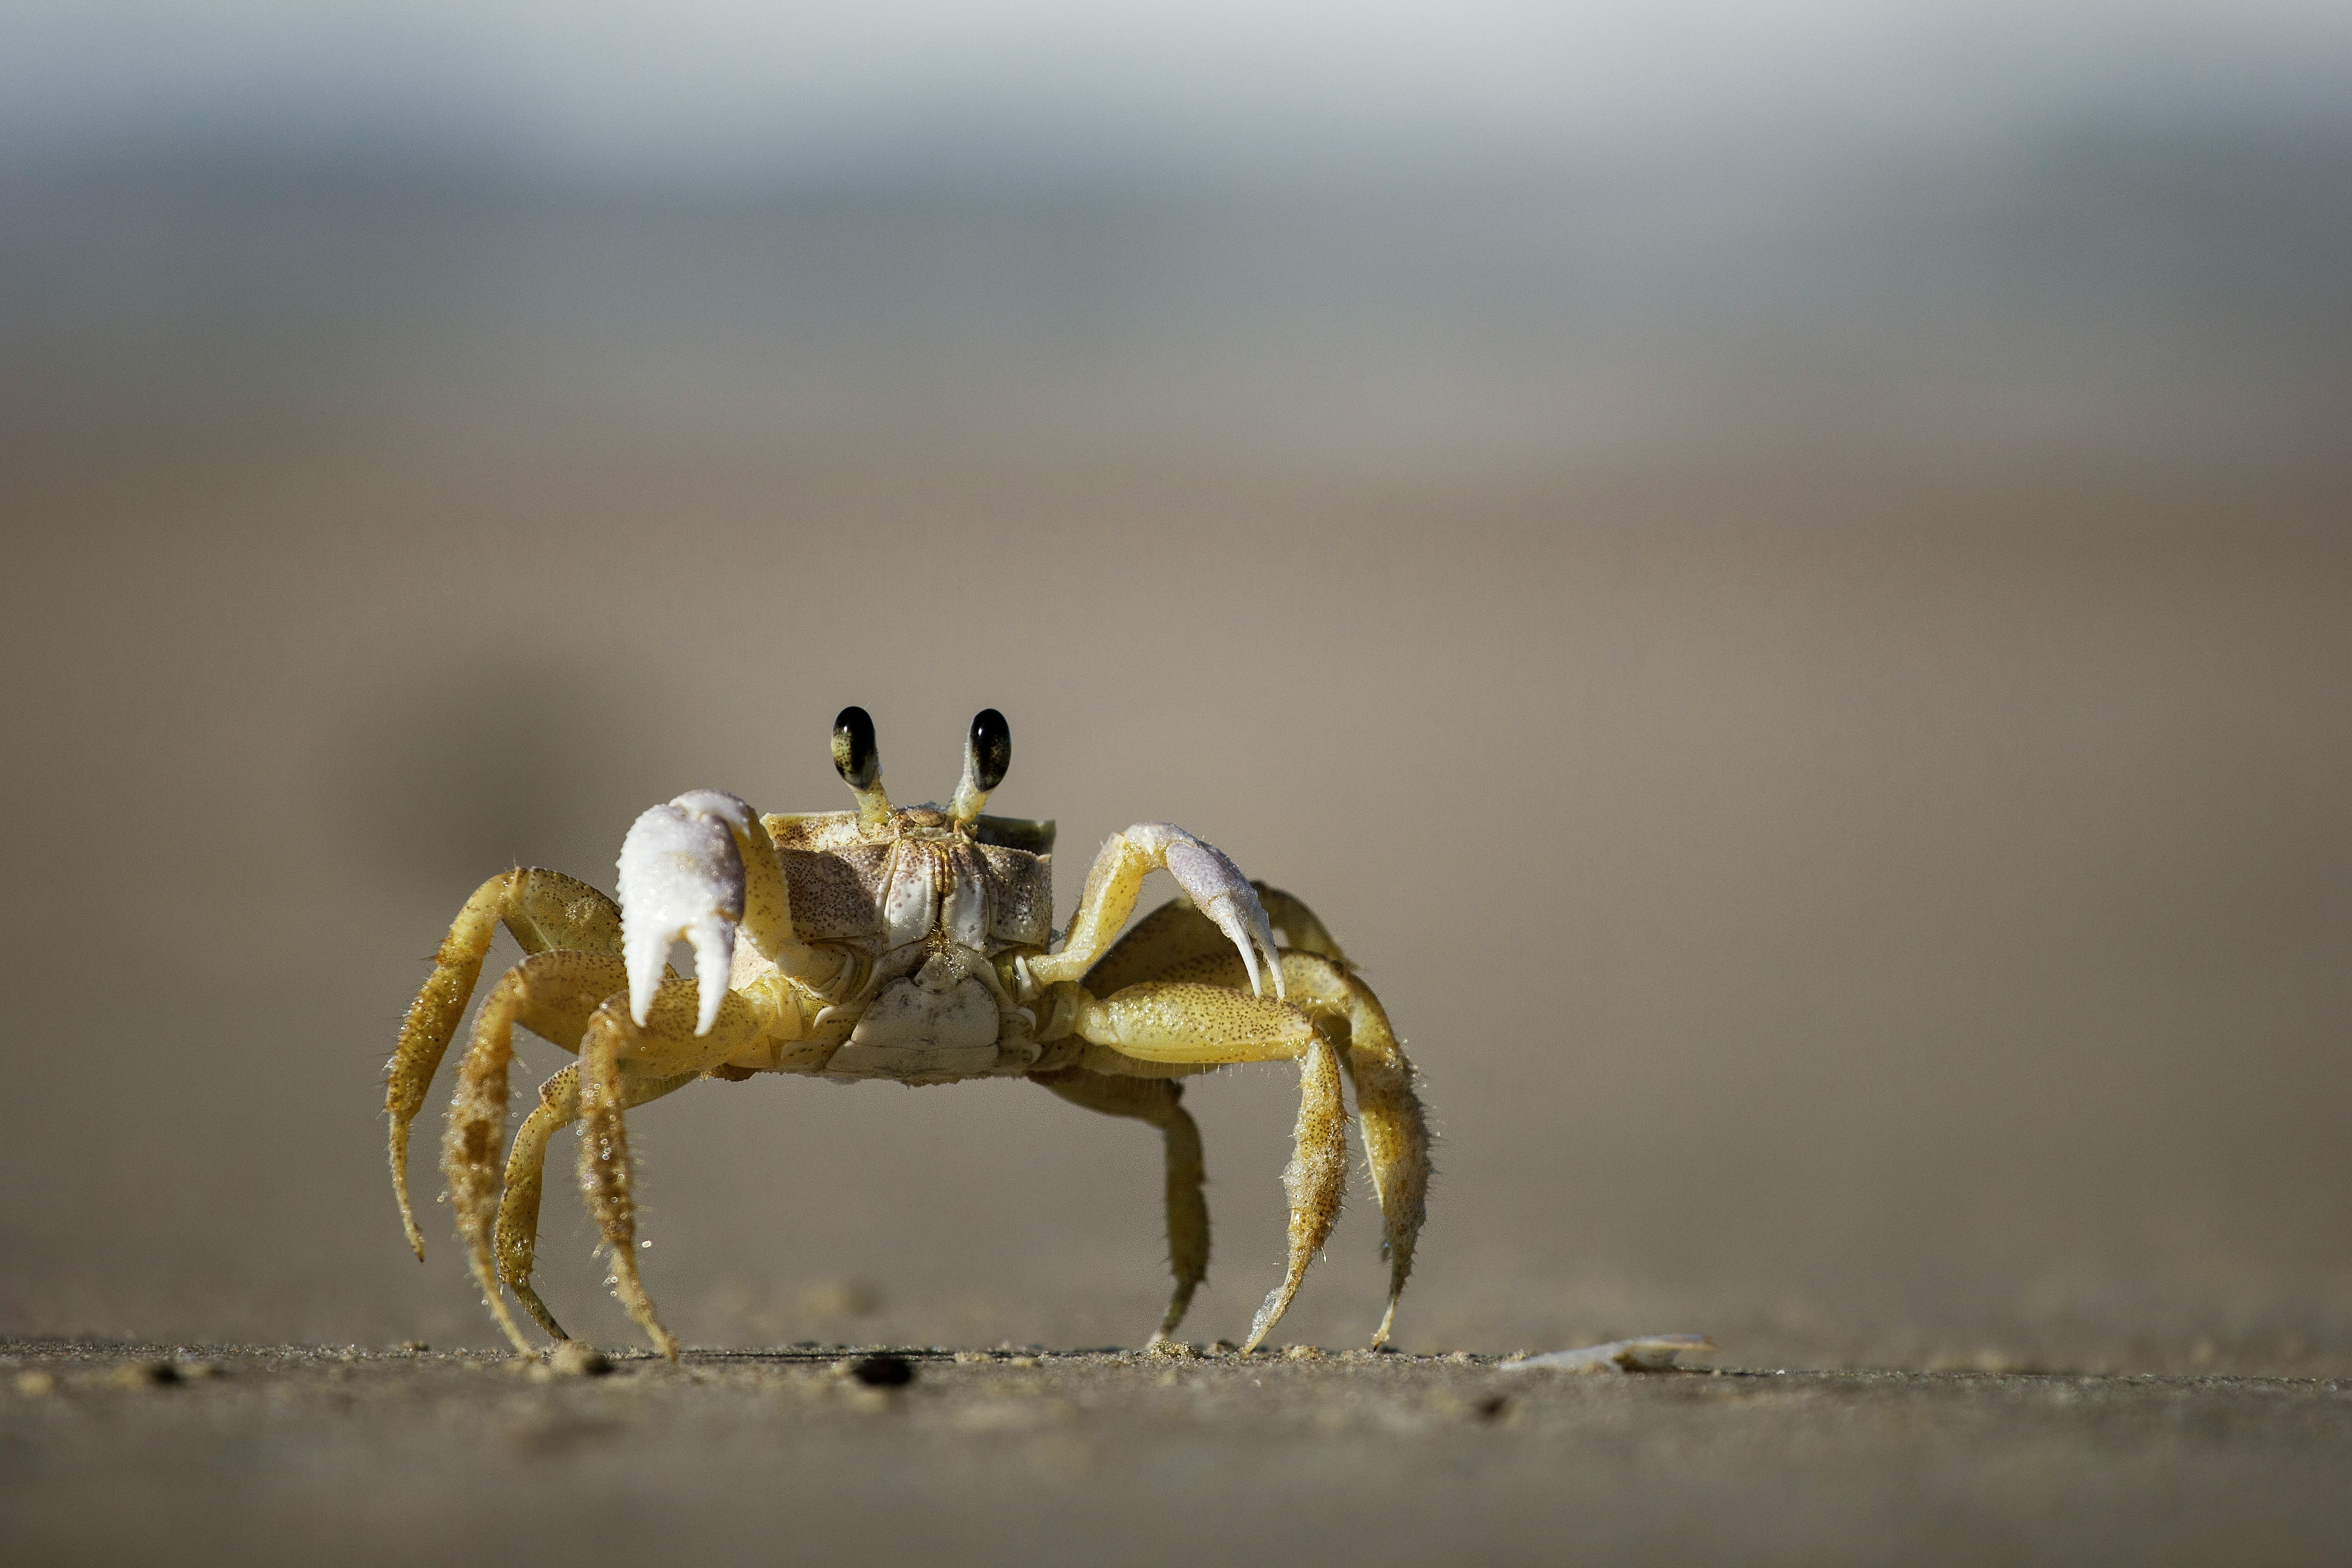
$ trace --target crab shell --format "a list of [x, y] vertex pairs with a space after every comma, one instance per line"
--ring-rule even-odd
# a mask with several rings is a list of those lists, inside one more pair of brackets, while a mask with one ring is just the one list
[[[852, 961], [854, 991], [818, 1016], [813, 1045], [848, 1033], [820, 1074], [839, 1082], [880, 1078], [919, 1085], [1026, 1072], [1038, 1058], [1035, 1012], [1016, 1001], [1013, 959], [1051, 944], [1053, 823], [981, 816], [966, 830], [933, 806], [895, 810], [882, 837], [868, 837], [856, 812], [773, 815], [763, 818], [784, 873], [795, 937], [845, 952]], [[742, 942], [735, 949], [729, 984], [733, 991], [770, 982], [777, 969], [753, 945]]]

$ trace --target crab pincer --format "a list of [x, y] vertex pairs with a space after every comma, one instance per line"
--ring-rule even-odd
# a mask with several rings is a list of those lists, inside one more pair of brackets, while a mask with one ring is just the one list
[[700, 995], [696, 1034], [708, 1034], [716, 1021], [743, 910], [745, 872], [725, 815], [728, 805], [749, 816], [743, 803], [712, 791], [698, 791], [648, 809], [636, 819], [625, 837], [617, 867], [632, 1019], [642, 1027], [661, 981], [671, 945], [682, 937], [694, 951]]
[[1109, 948], [1132, 910], [1142, 879], [1152, 869], [1168, 869], [1192, 903], [1223, 932], [1240, 952], [1254, 994], [1286, 999], [1286, 984], [1272, 924], [1254, 886], [1228, 856], [1184, 829], [1162, 821], [1134, 825], [1108, 840], [1094, 864], [1062, 953], [1030, 961], [1029, 973], [1040, 985], [1078, 977]]
[[1269, 987], [1278, 1000], [1286, 995], [1280, 958], [1268, 915], [1249, 879], [1225, 854], [1179, 826], [1165, 823], [1149, 823], [1129, 829], [1129, 835], [1159, 856], [1186, 894], [1238, 948], [1255, 992], [1263, 996]]
[[699, 992], [696, 1036], [707, 1036], [714, 1026], [729, 986], [738, 928], [764, 956], [772, 959], [791, 944], [790, 899], [767, 828], [748, 803], [720, 790], [691, 791], [640, 815], [625, 836], [618, 864], [618, 888], [632, 1020], [643, 1027], [663, 977], [671, 943], [684, 938], [694, 952]]

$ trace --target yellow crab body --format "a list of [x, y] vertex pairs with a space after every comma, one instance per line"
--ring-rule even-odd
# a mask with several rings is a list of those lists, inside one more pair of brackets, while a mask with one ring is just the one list
[[[1346, 1171], [1340, 1065], [1349, 1068], [1391, 1260], [1389, 1307], [1373, 1342], [1385, 1342], [1422, 1220], [1429, 1149], [1412, 1068], [1375, 999], [1315, 916], [1296, 899], [1249, 880], [1215, 847], [1169, 823], [1139, 823], [1105, 844], [1058, 951], [1051, 930], [1053, 824], [992, 817], [979, 809], [1010, 764], [1010, 729], [992, 709], [973, 720], [963, 778], [950, 806], [892, 807], [882, 789], [870, 719], [853, 707], [835, 722], [834, 758], [859, 800], [856, 811], [764, 816], [721, 791], [695, 791], [643, 813], [623, 842], [617, 902], [561, 873], [524, 868], [490, 879], [461, 910], [406, 1020], [386, 1088], [394, 1187], [412, 1245], [424, 1256], [406, 1187], [407, 1131], [467, 1005], [493, 932], [503, 923], [526, 952], [485, 998], [460, 1067], [442, 1154], [459, 1235], [492, 1312], [520, 1350], [530, 1348], [500, 1292], [503, 1286], [551, 1335], [565, 1337], [530, 1285], [546, 1143], [559, 1127], [582, 1121], [581, 1183], [611, 1253], [616, 1292], [665, 1354], [677, 1353], [638, 1277], [625, 1111], [695, 1082], [772, 1072], [921, 1085], [1023, 1075], [1078, 1105], [1159, 1126], [1167, 1143], [1169, 1237], [1177, 1288], [1156, 1339], [1173, 1331], [1207, 1269], [1208, 1238], [1199, 1138], [1173, 1079], [1240, 1060], [1297, 1059], [1303, 1101], [1290, 1168], [1290, 1264], [1252, 1327], [1252, 1349], [1286, 1310], [1337, 1215]], [[550, 1079], [499, 1165], [515, 1025], [576, 1052], [581, 1061]], [[1145, 875], [1170, 870], [1185, 894], [1120, 935]], [[666, 960], [680, 939], [694, 951], [696, 978], [679, 977]]]

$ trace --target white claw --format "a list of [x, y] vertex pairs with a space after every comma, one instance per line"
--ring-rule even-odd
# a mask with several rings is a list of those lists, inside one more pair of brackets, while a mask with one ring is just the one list
[[1165, 825], [1150, 825], [1165, 830], [1164, 864], [1194, 903], [1234, 942], [1244, 963], [1255, 994], [1265, 996], [1270, 980], [1273, 995], [1287, 1000], [1282, 968], [1269, 918], [1253, 887], [1235, 864], [1221, 851], [1183, 830]]
[[642, 1027], [664, 974], [669, 946], [682, 936], [694, 952], [699, 1002], [697, 1035], [708, 1034], [714, 1026], [728, 990], [735, 936], [746, 902], [744, 870], [730, 824], [747, 818], [749, 808], [732, 796], [699, 790], [642, 813], [625, 837], [618, 864], [625, 960], [629, 980], [631, 1016]]

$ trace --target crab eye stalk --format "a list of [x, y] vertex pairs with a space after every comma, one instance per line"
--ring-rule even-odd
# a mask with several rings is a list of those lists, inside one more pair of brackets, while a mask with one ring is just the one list
[[972, 721], [967, 742], [964, 772], [948, 815], [958, 821], [970, 822], [979, 815], [988, 795], [1000, 785], [1008, 771], [1011, 758], [1010, 726], [1001, 712], [992, 708], [981, 711]]
[[857, 795], [862, 822], [870, 828], [887, 817], [891, 807], [880, 783], [880, 766], [874, 726], [869, 715], [860, 706], [845, 707], [835, 719], [831, 745], [833, 759], [841, 776]]
[[978, 789], [985, 795], [1000, 785], [1010, 767], [1011, 742], [1009, 724], [1001, 713], [992, 708], [982, 710], [972, 721], [968, 743], [968, 768]]
[[871, 787], [879, 777], [879, 761], [875, 731], [870, 716], [861, 707], [852, 706], [844, 709], [836, 718], [832, 735], [832, 755], [842, 778], [855, 790], [863, 791]]

